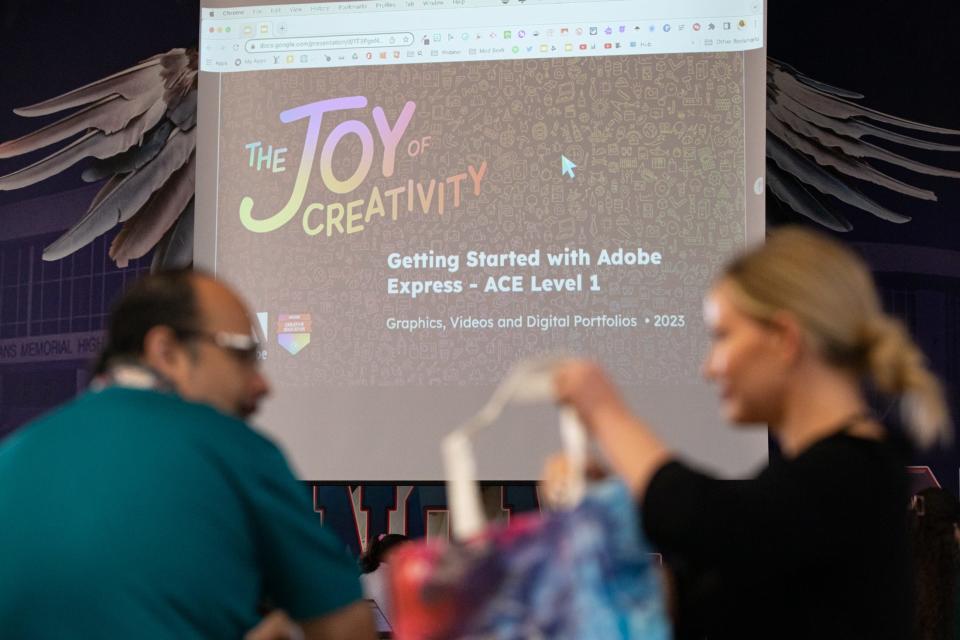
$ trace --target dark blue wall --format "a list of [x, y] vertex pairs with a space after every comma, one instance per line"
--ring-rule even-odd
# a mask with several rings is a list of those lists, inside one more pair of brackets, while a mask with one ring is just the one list
[[[960, 7], [956, 2], [882, 3], [854, 0], [842, 3], [819, 1], [771, 4], [768, 31], [769, 53], [820, 80], [864, 93], [870, 107], [941, 126], [960, 128], [954, 28], [960, 23]], [[0, 88], [0, 141], [16, 137], [36, 127], [36, 122], [12, 115], [12, 107], [30, 104], [114, 72], [160, 51], [197, 44], [199, 5], [185, 0], [139, 2], [6, 0], [0, 7]], [[960, 381], [960, 181], [901, 174], [903, 178], [939, 193], [939, 203], [893, 198], [866, 188], [867, 193], [914, 217], [909, 224], [895, 225], [852, 211], [833, 201], [854, 223], [855, 229], [843, 238], [861, 249], [874, 268], [888, 309], [906, 320], [950, 390], [954, 414], [960, 415], [957, 391]], [[81, 212], [58, 207], [23, 215], [0, 227], [0, 338], [101, 330], [106, 310], [114, 296], [148, 264], [149, 256], [120, 271], [104, 258], [109, 237], [59, 264], [41, 263], [38, 250]], [[420, 535], [445, 524], [435, 513], [445, 504], [441, 487], [427, 485], [410, 490], [403, 517], [395, 516], [397, 488], [377, 485], [351, 491], [351, 487], [310, 484], [316, 510], [355, 552], [366, 537], [404, 526], [409, 533]], [[71, 397], [86, 382], [86, 358], [0, 366], [0, 435], [32, 416]], [[0, 213], [41, 197], [82, 188], [78, 169], [72, 171], [22, 191], [0, 192]], [[536, 508], [535, 490], [527, 485], [487, 490], [491, 503], [501, 502], [501, 512]], [[958, 459], [954, 453], [942, 451], [918, 456], [917, 464], [929, 465], [940, 481], [954, 492], [958, 487]], [[960, 154], [927, 154], [927, 161], [960, 170]], [[793, 220], [789, 212], [773, 205], [768, 213], [771, 223]], [[23, 165], [21, 161], [0, 161], [0, 175]], [[369, 509], [368, 528], [357, 529], [358, 515]], [[932, 275], [923, 262], [939, 262], [938, 275]], [[905, 264], [897, 255], [920, 256]]]

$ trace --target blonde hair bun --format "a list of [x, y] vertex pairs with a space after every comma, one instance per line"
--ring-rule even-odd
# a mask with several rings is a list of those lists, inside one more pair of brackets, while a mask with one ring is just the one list
[[888, 394], [901, 396], [904, 419], [917, 445], [927, 447], [938, 441], [949, 441], [951, 433], [947, 408], [940, 383], [929, 370], [925, 358], [901, 322], [883, 312], [870, 270], [860, 257], [843, 244], [825, 235], [800, 227], [787, 227], [772, 233], [765, 244], [744, 253], [727, 266], [723, 276], [732, 286], [739, 309], [756, 319], [766, 322], [782, 309], [791, 312], [802, 325], [809, 339], [830, 363], [870, 378], [879, 390]]

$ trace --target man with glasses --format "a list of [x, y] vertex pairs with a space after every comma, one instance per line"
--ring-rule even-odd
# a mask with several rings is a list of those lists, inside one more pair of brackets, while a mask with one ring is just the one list
[[254, 630], [252, 637], [375, 638], [370, 608], [362, 599], [355, 563], [319, 525], [303, 487], [294, 479], [277, 447], [244, 424], [270, 389], [257, 364], [258, 347], [247, 308], [229, 288], [212, 278], [192, 271], [151, 274], [133, 285], [115, 305], [92, 391], [12, 434], [0, 448], [0, 635], [13, 638], [240, 638], [258, 623], [263, 604], [284, 611], [301, 625], [269, 624]]

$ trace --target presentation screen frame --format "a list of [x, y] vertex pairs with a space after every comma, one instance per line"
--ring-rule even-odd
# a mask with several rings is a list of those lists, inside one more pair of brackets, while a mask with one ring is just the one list
[[[308, 154], [286, 144], [286, 155], [257, 132], [237, 138], [232, 113], [248, 118], [269, 108], [281, 111], [270, 94], [272, 78], [288, 78], [282, 85], [296, 87], [308, 74], [337, 74], [363, 85], [363, 66], [380, 69], [388, 79], [395, 72], [406, 78], [411, 66], [551, 63], [549, 69], [581, 60], [601, 74], [608, 62], [685, 53], [699, 60], [729, 54], [739, 57], [742, 94], [726, 96], [742, 114], [742, 169], [730, 199], [743, 207], [733, 238], [724, 232], [723, 218], [714, 226], [698, 225], [713, 235], [690, 242], [690, 253], [703, 246], [706, 258], [689, 272], [698, 274], [698, 290], [685, 285], [683, 314], [661, 306], [637, 322], [683, 315], [688, 334], [676, 334], [658, 348], [684, 363], [674, 366], [667, 356], [666, 369], [682, 370], [689, 381], [677, 386], [671, 373], [651, 371], [630, 379], [630, 358], [637, 355], [619, 344], [617, 336], [599, 350], [555, 341], [536, 344], [554, 353], [562, 349], [612, 362], [614, 377], [625, 384], [628, 401], [660, 430], [667, 442], [696, 463], [724, 476], [745, 476], [767, 460], [767, 437], [764, 429], [733, 430], [722, 424], [713, 390], [696, 375], [706, 340], [698, 302], [725, 256], [764, 239], [765, 102], [765, 4], [756, 0], [729, 0], [729, 15], [718, 15], [718, 2], [692, 0], [684, 3], [595, 0], [594, 2], [525, 0], [402, 0], [401, 2], [319, 2], [302, 4], [205, 0], [201, 12], [195, 264], [237, 285], [257, 314], [257, 328], [269, 345], [266, 366], [275, 388], [257, 424], [284, 448], [305, 481], [443, 481], [438, 439], [477, 410], [514, 357], [532, 354], [508, 341], [501, 346], [493, 335], [477, 339], [477, 347], [488, 354], [460, 373], [461, 382], [397, 372], [393, 377], [354, 370], [348, 353], [336, 355], [311, 326], [336, 310], [314, 310], [310, 315], [288, 301], [308, 289], [292, 290], [281, 307], [260, 302], [259, 282], [271, 279], [267, 265], [287, 259], [306, 265], [302, 250], [265, 260], [252, 243], [267, 234], [251, 233], [237, 244], [224, 225], [234, 225], [243, 206], [238, 194], [248, 183], [238, 174], [248, 164], [264, 173], [283, 163], [290, 184]], [[478, 440], [479, 471], [482, 480], [508, 481], [536, 480], [543, 455], [557, 448], [555, 409], [535, 406], [508, 411], [504, 425]], [[398, 223], [386, 216], [369, 221], [355, 236], [349, 235], [346, 213], [336, 231], [321, 228], [338, 222], [328, 217], [301, 218], [309, 195], [284, 229], [273, 234], [317, 232], [314, 244], [370, 236], [384, 251], [372, 258], [383, 273], [354, 283], [359, 288], [391, 286], [390, 280], [434, 266], [442, 244], [385, 240]], [[298, 347], [295, 336], [313, 335], [309, 350], [326, 344], [332, 374], [313, 367], [319, 377], [343, 373], [345, 382], [320, 391], [288, 384], [276, 354], [286, 357]], [[473, 202], [472, 183], [482, 169], [482, 151], [452, 154], [441, 179], [462, 171], [465, 176], [455, 186], [462, 189], [462, 212], [441, 209], [438, 218], [448, 229], [457, 214], [470, 215], [484, 210], [483, 195]], [[557, 154], [554, 181], [595, 180], [596, 163]], [[405, 308], [393, 295], [357, 302], [355, 313], [378, 313], [377, 306], [396, 314]], [[271, 113], [274, 130], [298, 126], [300, 145], [309, 115]], [[371, 95], [365, 118], [374, 143], [380, 145], [369, 111], [379, 105], [368, 85], [354, 92], [338, 83], [338, 96]], [[406, 350], [431, 351], [429, 328], [418, 334], [395, 333]], [[648, 13], [630, 19], [575, 21], [582, 14], [600, 17], [619, 6]], [[483, 271], [477, 282], [483, 287], [485, 277], [518, 272], [529, 290], [529, 269], [515, 259], [508, 270]], [[666, 264], [687, 247], [648, 246], [634, 258], [642, 261], [660, 248]], [[255, 196], [247, 220], [262, 224], [278, 206], [262, 205]], [[309, 33], [296, 31], [299, 24], [345, 25], [363, 15], [364, 30], [309, 27]], [[484, 28], [468, 29], [461, 24], [468, 10], [484, 11]], [[633, 313], [625, 302], [602, 322], [623, 323]], [[336, 165], [309, 171], [316, 181], [321, 170], [340, 180], [351, 171]], [[263, 94], [250, 89], [246, 95], [235, 89], [239, 78], [256, 78]], [[383, 108], [388, 129], [401, 114], [402, 102]], [[444, 303], [430, 309], [448, 324], [455, 308]], [[356, 348], [356, 358], [373, 361], [381, 357], [377, 349]], [[377, 425], [381, 430], [367, 440], [356, 425]], [[517, 22], [517, 15], [550, 15], [540, 28], [537, 20]], [[373, 375], [372, 396], [365, 395], [361, 375]], [[340, 291], [332, 304], [350, 306], [352, 297]], [[431, 270], [445, 278], [460, 276], [444, 266]], [[378, 149], [372, 161], [377, 172], [386, 151]], [[450, 251], [459, 255], [461, 272], [466, 271], [467, 251]], [[283, 205], [289, 185], [279, 188], [275, 202]], [[447, 177], [448, 208], [453, 206], [453, 186]], [[576, 286], [588, 291], [591, 282], [589, 273]], [[724, 159], [694, 158], [705, 167]], [[583, 302], [580, 314], [601, 316]], [[414, 313], [412, 317], [437, 322], [432, 314]], [[543, 324], [562, 314], [541, 312]], [[288, 112], [304, 104], [303, 99], [283, 106]], [[428, 114], [418, 98], [417, 118]], [[388, 266], [390, 255], [398, 254], [397, 267]], [[423, 199], [428, 187], [413, 184]], [[312, 398], [300, 407], [293, 396]], [[405, 148], [397, 153], [398, 175]], [[409, 388], [400, 383], [407, 378], [414, 381]], [[620, 283], [626, 293], [637, 289]]]

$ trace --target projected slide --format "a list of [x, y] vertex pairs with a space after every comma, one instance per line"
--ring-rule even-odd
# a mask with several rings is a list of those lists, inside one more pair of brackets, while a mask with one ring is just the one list
[[[731, 253], [762, 236], [762, 7], [756, 2], [732, 2], [718, 18], [718, 3], [659, 6], [628, 2], [473, 2], [469, 0], [410, 0], [406, 1], [203, 7], [198, 261], [237, 286], [253, 306], [264, 342], [263, 363], [275, 390], [261, 425], [282, 442], [305, 479], [441, 480], [438, 439], [479, 408], [511, 363], [522, 356], [562, 352], [589, 355], [607, 364], [635, 404], [669, 430], [665, 435], [690, 454], [731, 473], [743, 472], [763, 457], [766, 437], [725, 434], [714, 412], [712, 394], [698, 379], [706, 341], [700, 309], [712, 276]], [[541, 454], [554, 447], [552, 408], [515, 410], [481, 448], [482, 476], [500, 480], [536, 478]]]

